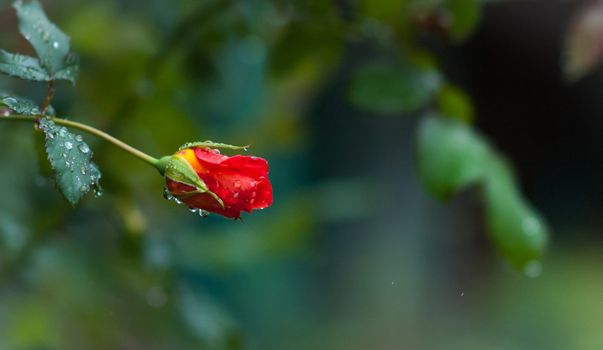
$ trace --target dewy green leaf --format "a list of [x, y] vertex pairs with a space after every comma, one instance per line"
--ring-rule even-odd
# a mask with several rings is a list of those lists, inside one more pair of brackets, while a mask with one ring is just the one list
[[[11, 95], [0, 93], [0, 106], [4, 106], [16, 114], [23, 115], [41, 115], [41, 111], [35, 103], [28, 99]], [[54, 116], [55, 112], [54, 108], [50, 105], [49, 105], [45, 113], [46, 116]]]
[[[19, 28], [21, 33], [31, 44], [39, 57], [42, 67], [44, 67], [52, 78], [64, 79], [66, 73], [58, 73], [70, 66], [68, 58], [69, 50], [69, 38], [58, 27], [48, 20], [40, 3], [36, 0], [17, 0], [13, 5], [16, 10], [19, 21]], [[70, 82], [75, 79], [68, 75]]]
[[431, 99], [441, 83], [441, 79], [436, 70], [410, 63], [400, 64], [372, 63], [359, 69], [353, 78], [350, 90], [350, 99], [357, 106], [377, 112], [389, 114], [415, 111], [427, 104]]
[[547, 244], [548, 234], [546, 224], [537, 212], [528, 205], [519, 193], [511, 171], [506, 163], [498, 158], [489, 163], [488, 176], [485, 183], [485, 198], [487, 209], [487, 217], [488, 231], [494, 243], [500, 252], [516, 267], [524, 270], [527, 275], [534, 275], [533, 268], [541, 257]]
[[101, 174], [97, 166], [91, 160], [92, 156], [92, 152], [89, 146], [83, 141], [81, 136], [72, 134], [64, 127], [59, 127], [49, 119], [43, 118], [40, 122], [40, 128], [44, 131], [46, 139], [46, 151], [54, 173], [57, 185], [61, 192], [69, 202], [73, 205], [77, 204], [84, 194], [93, 189], [98, 196], [100, 193], [100, 188], [99, 181]]
[[55, 73], [54, 78], [56, 79], [65, 80], [71, 82], [74, 86], [79, 73], [79, 58], [76, 54], [70, 53], [66, 58], [64, 67]]
[[459, 121], [435, 116], [423, 119], [418, 129], [417, 150], [417, 164], [419, 176], [426, 187], [437, 197], [444, 199], [449, 197], [459, 190], [481, 180], [485, 174], [485, 169], [484, 165], [488, 158], [492, 157], [492, 153], [486, 141], [468, 125]]
[[17, 114], [24, 115], [40, 115], [41, 113], [40, 109], [31, 100], [19, 97], [4, 94], [0, 94], [0, 105], [4, 106]]
[[37, 81], [49, 81], [51, 78], [43, 67], [40, 66], [40, 62], [35, 58], [28, 56], [19, 54], [15, 54], [0, 50], [0, 72], [7, 74], [7, 75], [23, 79]]

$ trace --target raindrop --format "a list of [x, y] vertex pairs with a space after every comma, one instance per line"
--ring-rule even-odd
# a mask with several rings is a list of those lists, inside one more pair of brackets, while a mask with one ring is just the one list
[[66, 141], [64, 144], [65, 147], [69, 150], [71, 150], [73, 147], [73, 143], [69, 141]]
[[239, 197], [239, 193], [237, 192], [236, 191], [233, 195], [233, 199], [234, 197], [235, 199]]
[[78, 135], [75, 136], [76, 141], [81, 142], [83, 141], [83, 137], [82, 136], [78, 134]]
[[58, 49], [60, 45], [59, 44], [56, 40], [52, 45], [54, 49]]
[[82, 153], [86, 154], [90, 152], [90, 150], [89, 146], [85, 143], [81, 143], [78, 147], [78, 148]]
[[65, 127], [61, 127], [59, 130], [59, 136], [61, 137], [65, 137], [67, 133], [67, 129]]
[[241, 184], [239, 180], [236, 180], [234, 184], [235, 188], [240, 188], [241, 186]]
[[89, 190], [89, 186], [85, 184], [80, 187], [80, 192], [88, 192]]
[[204, 210], [199, 210], [199, 214], [201, 217], [205, 217], [209, 216], [209, 212]]
[[81, 166], [80, 169], [81, 174], [84, 175], [86, 174], [86, 170], [84, 166]]
[[9, 97], [7, 97], [3, 99], [4, 104], [8, 105], [12, 105], [17, 104], [17, 100], [15, 98]]
[[171, 200], [173, 199], [173, 195], [171, 193], [168, 189], [167, 187], [164, 187], [163, 197], [167, 200]]

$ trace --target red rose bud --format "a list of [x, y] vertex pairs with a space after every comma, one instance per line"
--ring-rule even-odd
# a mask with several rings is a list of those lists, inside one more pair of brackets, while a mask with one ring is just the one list
[[168, 192], [174, 199], [187, 205], [193, 210], [216, 213], [229, 218], [240, 218], [242, 211], [250, 212], [255, 209], [264, 209], [272, 204], [272, 187], [268, 177], [268, 165], [266, 160], [258, 157], [238, 155], [230, 157], [223, 155], [217, 150], [206, 146], [234, 149], [242, 148], [226, 145], [206, 142], [186, 145], [178, 152], [172, 156], [161, 159], [166, 163], [164, 173]]

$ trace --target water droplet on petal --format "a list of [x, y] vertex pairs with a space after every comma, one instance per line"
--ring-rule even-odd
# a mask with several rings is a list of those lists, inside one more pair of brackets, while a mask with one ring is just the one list
[[65, 147], [69, 150], [71, 150], [73, 147], [73, 143], [69, 141], [66, 141], [64, 144]]
[[80, 187], [80, 192], [88, 192], [89, 190], [89, 186], [85, 184]]
[[234, 184], [235, 188], [240, 188], [241, 186], [241, 182], [238, 180], [236, 180]]
[[83, 141], [83, 137], [82, 136], [78, 134], [78, 135], [75, 136], [76, 141], [81, 142]]
[[56, 40], [52, 45], [54, 49], [58, 49], [60, 45], [59, 44]]

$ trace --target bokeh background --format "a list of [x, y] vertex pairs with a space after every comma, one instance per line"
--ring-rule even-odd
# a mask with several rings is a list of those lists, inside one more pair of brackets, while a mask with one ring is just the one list
[[[101, 349], [148, 350], [181, 349], [603, 349], [603, 267], [601, 255], [603, 148], [603, 72], [596, 67], [601, 54], [603, 10], [599, 1], [337, 0], [276, 1], [43, 0], [48, 16], [72, 37], [72, 49], [81, 55], [81, 74], [76, 88], [62, 83], [53, 102], [59, 116], [92, 124], [156, 156], [173, 153], [183, 142], [207, 139], [234, 144], [252, 144], [251, 153], [269, 159], [275, 205], [234, 222], [214, 215], [204, 219], [162, 198], [163, 179], [147, 165], [92, 137], [87, 137], [103, 174], [104, 196], [87, 198], [75, 209], [64, 201], [45, 172], [32, 126], [3, 123], [0, 132], [0, 350]], [[422, 117], [441, 105], [441, 86], [452, 90], [451, 107], [470, 120], [514, 165], [523, 195], [546, 217], [553, 236], [541, 270], [526, 274], [511, 267], [492, 247], [484, 223], [484, 208], [476, 189], [468, 188], [446, 202], [434, 199], [422, 185], [415, 168], [416, 129]], [[0, 6], [0, 47], [14, 52], [33, 52], [19, 35], [15, 16], [8, 0]], [[388, 77], [362, 74], [378, 63], [420, 62], [419, 72], [408, 67], [394, 72], [401, 83], [380, 85]], [[41, 101], [45, 95], [44, 85], [1, 77], [0, 88]]]

